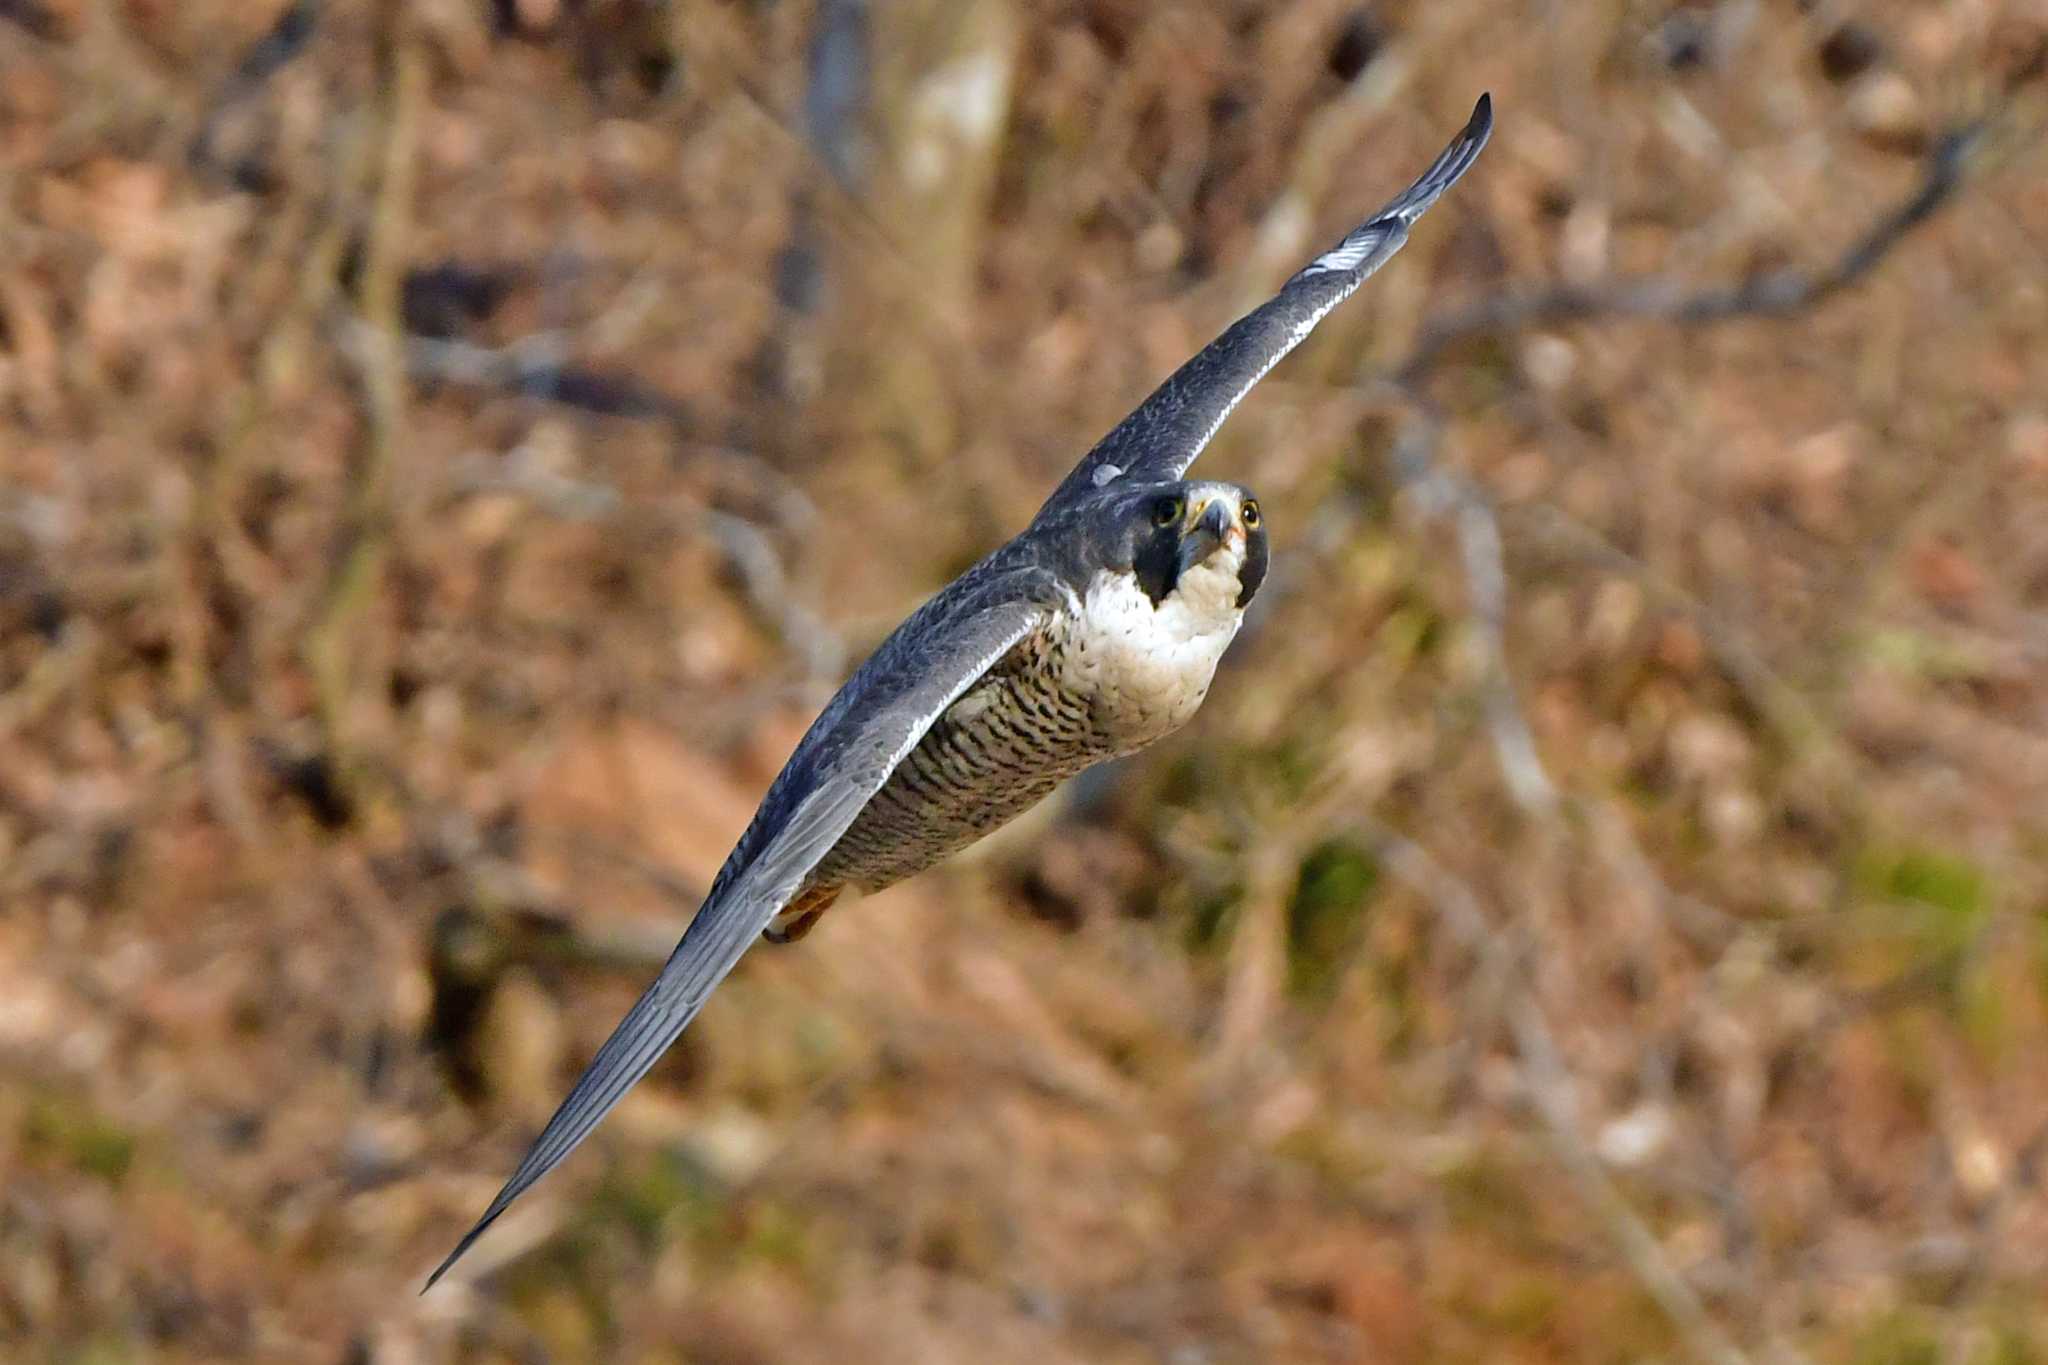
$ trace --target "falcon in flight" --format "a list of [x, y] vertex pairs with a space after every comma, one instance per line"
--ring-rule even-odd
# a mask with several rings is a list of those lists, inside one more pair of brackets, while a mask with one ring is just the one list
[[426, 1283], [430, 1288], [524, 1191], [564, 1159], [674, 1042], [757, 936], [784, 943], [803, 936], [845, 890], [876, 891], [919, 872], [998, 827], [1092, 764], [1139, 750], [1184, 725], [1196, 711], [1268, 568], [1268, 532], [1257, 500], [1239, 484], [1182, 478], [1220, 425], [1257, 382], [1406, 242], [1413, 223], [1472, 166], [1492, 131], [1491, 99], [1481, 96], [1467, 125], [1420, 178], [1182, 366], [1079, 461], [1023, 532], [965, 572], [909, 616], [835, 694], [780, 772], [661, 972], [613, 1031], [496, 1197]]

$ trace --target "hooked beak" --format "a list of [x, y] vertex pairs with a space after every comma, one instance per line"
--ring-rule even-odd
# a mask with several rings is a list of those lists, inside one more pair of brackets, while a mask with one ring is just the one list
[[1183, 572], [1204, 562], [1234, 534], [1243, 537], [1231, 524], [1229, 511], [1221, 499], [1208, 502], [1182, 540], [1179, 553], [1180, 567]]

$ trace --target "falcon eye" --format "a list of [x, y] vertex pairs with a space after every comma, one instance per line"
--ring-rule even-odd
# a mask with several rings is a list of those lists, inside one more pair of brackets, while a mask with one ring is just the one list
[[1257, 528], [1262, 520], [1260, 509], [1256, 499], [1246, 499], [1241, 506], [1240, 513], [1243, 524], [1248, 529]]
[[1175, 497], [1162, 498], [1154, 504], [1152, 515], [1152, 524], [1156, 527], [1164, 528], [1173, 524], [1180, 519], [1183, 509], [1183, 501]]

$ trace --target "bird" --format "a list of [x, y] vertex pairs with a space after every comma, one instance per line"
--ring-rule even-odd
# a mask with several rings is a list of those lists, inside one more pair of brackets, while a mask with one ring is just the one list
[[915, 609], [875, 650], [824, 707], [775, 779], [661, 971], [608, 1037], [495, 1197], [425, 1283], [431, 1289], [517, 1198], [573, 1151], [675, 1041], [756, 938], [784, 944], [802, 938], [846, 891], [874, 892], [922, 871], [1002, 825], [1091, 764], [1136, 752], [1188, 723], [1269, 568], [1268, 524], [1257, 499], [1244, 485], [1183, 477], [1228, 415], [1263, 376], [1404, 245], [1414, 224], [1472, 165], [1492, 134], [1491, 95], [1481, 95], [1464, 127], [1420, 177], [1179, 368], [1083, 456], [1025, 528]]

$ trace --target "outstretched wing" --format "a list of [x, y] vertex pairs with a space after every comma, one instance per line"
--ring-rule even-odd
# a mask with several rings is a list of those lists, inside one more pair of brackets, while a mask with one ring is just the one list
[[661, 972], [612, 1033], [485, 1212], [426, 1282], [429, 1289], [519, 1196], [567, 1156], [676, 1040], [710, 995], [941, 713], [1041, 621], [1044, 608], [1027, 593], [1009, 593], [997, 582], [964, 603], [944, 593], [911, 618], [833, 699], [771, 787], [761, 808]]
[[1482, 94], [1467, 125], [1419, 179], [1333, 247], [1288, 280], [1274, 297], [1236, 322], [1180, 368], [1085, 456], [1047, 501], [1048, 509], [1126, 476], [1149, 482], [1177, 479], [1187, 470], [1243, 396], [1281, 359], [1307, 337], [1320, 320], [1406, 243], [1411, 225], [1471, 167], [1492, 133], [1491, 96]]

